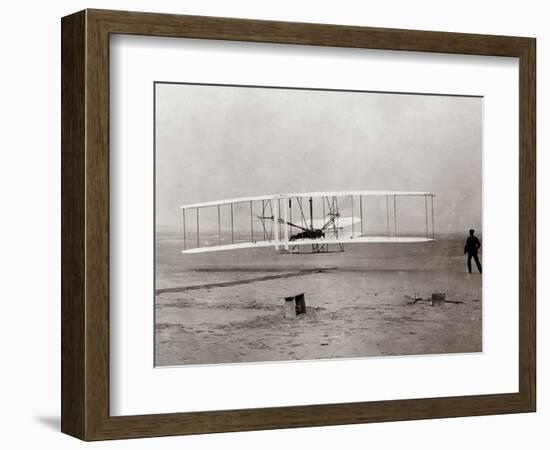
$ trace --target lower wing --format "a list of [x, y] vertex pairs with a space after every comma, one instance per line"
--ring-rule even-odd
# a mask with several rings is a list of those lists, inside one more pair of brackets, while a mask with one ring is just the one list
[[419, 237], [373, 236], [366, 236], [358, 237], [344, 236], [339, 238], [313, 239], [299, 239], [291, 241], [280, 241], [277, 243], [274, 241], [267, 241], [247, 242], [232, 244], [195, 248], [181, 251], [184, 254], [191, 254], [213, 252], [229, 250], [236, 250], [256, 248], [275, 247], [273, 248], [284, 249], [291, 247], [316, 244], [320, 245], [331, 244], [355, 244], [378, 243], [417, 243], [433, 241], [434, 239]]

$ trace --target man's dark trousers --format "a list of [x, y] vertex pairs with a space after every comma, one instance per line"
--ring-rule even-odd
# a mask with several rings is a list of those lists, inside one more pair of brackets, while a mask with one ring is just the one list
[[478, 253], [476, 252], [468, 252], [468, 257], [467, 264], [469, 273], [472, 273], [471, 260], [473, 258], [476, 264], [479, 273], [482, 273], [482, 269], [481, 264], [478, 257]]

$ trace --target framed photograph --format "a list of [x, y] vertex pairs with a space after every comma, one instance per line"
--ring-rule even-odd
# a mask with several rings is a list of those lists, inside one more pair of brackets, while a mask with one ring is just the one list
[[535, 39], [530, 38], [97, 10], [87, 10], [62, 18], [62, 431], [85, 440], [96, 440], [528, 412], [536, 408]]

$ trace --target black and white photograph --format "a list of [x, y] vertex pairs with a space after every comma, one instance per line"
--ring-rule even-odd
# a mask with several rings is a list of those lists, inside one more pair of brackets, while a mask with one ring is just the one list
[[550, 155], [539, 150], [550, 145], [545, 119], [550, 118], [550, 90], [543, 81], [550, 76], [550, 32], [546, 3], [529, 0], [511, 6], [495, 0], [462, 3], [450, 10], [434, 0], [381, 2], [250, 1], [127, 2], [122, 0], [65, 2], [8, 2], [3, 9], [3, 112], [3, 294], [2, 448], [82, 449], [90, 441], [104, 449], [299, 449], [370, 448], [440, 450], [442, 442], [449, 450], [546, 448], [550, 418], [550, 389], [541, 389], [550, 361], [550, 327], [544, 324], [550, 287], [550, 239], [550, 213]]
[[154, 85], [155, 103], [155, 366], [168, 366], [482, 352], [482, 97], [444, 95], [159, 82]]

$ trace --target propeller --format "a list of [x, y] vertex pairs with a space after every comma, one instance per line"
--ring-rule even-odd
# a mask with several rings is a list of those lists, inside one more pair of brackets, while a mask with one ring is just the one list
[[323, 231], [327, 229], [330, 225], [334, 224], [336, 218], [339, 217], [339, 214], [336, 214], [332, 216], [327, 223], [323, 226], [321, 230]]

